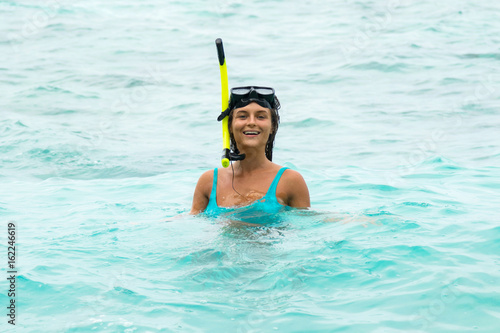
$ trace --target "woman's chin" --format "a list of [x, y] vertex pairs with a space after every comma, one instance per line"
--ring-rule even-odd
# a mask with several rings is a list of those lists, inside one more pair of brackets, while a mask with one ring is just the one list
[[240, 151], [243, 151], [248, 149], [253, 150], [261, 148], [265, 148], [265, 143], [264, 145], [258, 142], [243, 142], [237, 145], [240, 149]]

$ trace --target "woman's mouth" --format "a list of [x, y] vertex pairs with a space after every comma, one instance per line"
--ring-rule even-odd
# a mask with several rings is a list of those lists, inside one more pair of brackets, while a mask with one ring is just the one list
[[247, 136], [252, 136], [250, 137], [256, 136], [260, 134], [260, 132], [256, 131], [244, 131], [243, 134]]

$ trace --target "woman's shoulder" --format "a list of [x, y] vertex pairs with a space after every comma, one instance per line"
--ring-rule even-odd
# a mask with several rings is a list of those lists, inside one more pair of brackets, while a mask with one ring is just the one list
[[208, 179], [212, 180], [215, 172], [215, 170], [217, 170], [217, 168], [215, 169], [211, 169], [207, 170], [201, 174], [200, 179]]
[[280, 183], [286, 187], [284, 188], [292, 189], [292, 190], [298, 186], [306, 186], [305, 180], [299, 172], [290, 168], [291, 167], [285, 167], [275, 164], [275, 165], [279, 171], [280, 170], [285, 169], [282, 174], [280, 179]]
[[213, 180], [214, 173], [214, 169], [213, 169], [203, 172], [199, 178], [198, 183], [199, 186], [205, 190], [208, 188], [212, 189], [211, 188]]
[[285, 180], [293, 183], [299, 181], [304, 182], [304, 178], [302, 176], [298, 171], [288, 168], [286, 168], [286, 169], [283, 173], [282, 178]]
[[303, 208], [310, 207], [310, 202], [309, 191], [306, 183], [303, 177], [299, 172], [292, 169], [286, 169], [282, 176], [280, 183], [282, 186], [281, 188], [287, 199], [286, 201], [288, 205], [292, 207]]

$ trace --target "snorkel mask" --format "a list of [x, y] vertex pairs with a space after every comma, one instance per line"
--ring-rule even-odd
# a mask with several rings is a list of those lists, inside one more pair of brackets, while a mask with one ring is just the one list
[[232, 88], [229, 100], [228, 108], [221, 113], [217, 119], [220, 122], [224, 117], [228, 116], [231, 111], [236, 108], [240, 108], [254, 102], [265, 108], [278, 110], [280, 106], [279, 102], [275, 95], [275, 90], [269, 87], [249, 86], [242, 87], [238, 87]]

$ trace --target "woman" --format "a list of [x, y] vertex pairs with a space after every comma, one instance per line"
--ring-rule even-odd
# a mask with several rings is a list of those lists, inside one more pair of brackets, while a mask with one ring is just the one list
[[297, 172], [280, 166], [272, 162], [272, 151], [279, 122], [278, 110], [280, 105], [271, 87], [240, 87], [231, 89], [231, 94], [228, 109], [220, 115], [219, 120], [229, 115], [228, 121], [233, 159], [232, 168], [221, 168], [205, 172], [199, 179], [194, 194], [191, 214], [198, 214], [202, 212], [212, 216], [217, 216], [231, 212], [236, 209], [249, 213], [262, 212], [274, 214], [284, 210], [288, 207], [305, 208], [310, 207], [310, 199], [307, 186], [302, 176]]

